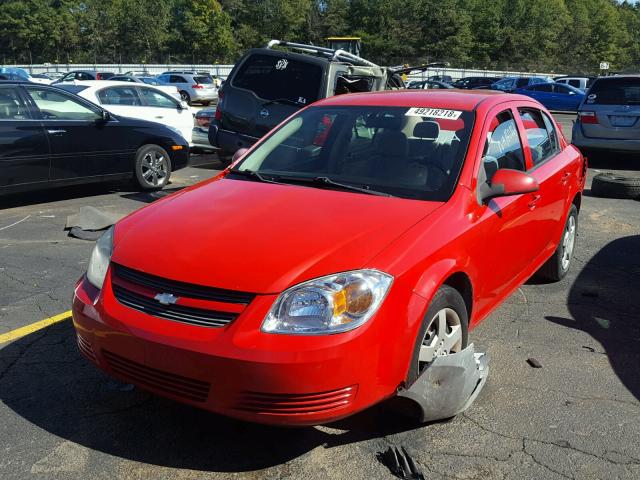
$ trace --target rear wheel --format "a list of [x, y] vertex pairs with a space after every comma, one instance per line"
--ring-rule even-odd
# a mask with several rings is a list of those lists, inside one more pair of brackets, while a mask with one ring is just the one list
[[544, 278], [555, 282], [560, 280], [566, 276], [570, 268], [576, 241], [578, 226], [578, 211], [576, 206], [572, 204], [568, 214], [563, 232], [561, 241], [551, 258], [540, 268], [538, 274]]
[[457, 290], [447, 285], [443, 285], [436, 293], [426, 313], [417, 337], [407, 378], [407, 386], [412, 385], [419, 376], [437, 357], [459, 352], [467, 347], [468, 337], [468, 315], [466, 305], [463, 298]]
[[180, 96], [182, 101], [184, 101], [189, 105], [191, 105], [191, 99], [189, 94], [185, 91], [180, 91]]
[[143, 190], [157, 190], [161, 189], [168, 183], [171, 173], [171, 163], [170, 158], [166, 151], [160, 146], [151, 144], [141, 147], [136, 154], [135, 171], [135, 176], [138, 186]]

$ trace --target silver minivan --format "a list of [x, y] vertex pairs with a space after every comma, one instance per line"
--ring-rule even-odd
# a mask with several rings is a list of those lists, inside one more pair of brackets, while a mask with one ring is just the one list
[[587, 92], [584, 100], [578, 108], [578, 115], [572, 131], [572, 143], [583, 151], [591, 149], [636, 152], [640, 152], [640, 75], [598, 77]]

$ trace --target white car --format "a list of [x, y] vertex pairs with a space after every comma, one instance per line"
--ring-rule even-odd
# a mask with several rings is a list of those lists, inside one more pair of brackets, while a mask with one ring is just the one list
[[92, 102], [117, 115], [160, 123], [175, 129], [192, 145], [192, 132], [194, 125], [194, 119], [192, 110], [186, 103], [178, 100], [172, 96], [157, 88], [146, 84], [116, 81], [100, 80], [58, 84], [54, 86], [78, 95]]

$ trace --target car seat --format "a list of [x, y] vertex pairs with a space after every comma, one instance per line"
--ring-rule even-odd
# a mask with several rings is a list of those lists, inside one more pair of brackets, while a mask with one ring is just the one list
[[0, 93], [0, 119], [10, 120], [11, 119], [17, 119], [22, 118], [18, 104], [13, 96], [8, 94]]

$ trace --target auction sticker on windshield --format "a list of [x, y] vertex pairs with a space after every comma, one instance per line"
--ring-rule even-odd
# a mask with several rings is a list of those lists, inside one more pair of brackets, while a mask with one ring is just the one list
[[405, 115], [410, 116], [417, 116], [433, 118], [446, 119], [457, 120], [462, 113], [462, 111], [442, 109], [432, 108], [416, 107], [409, 109]]

